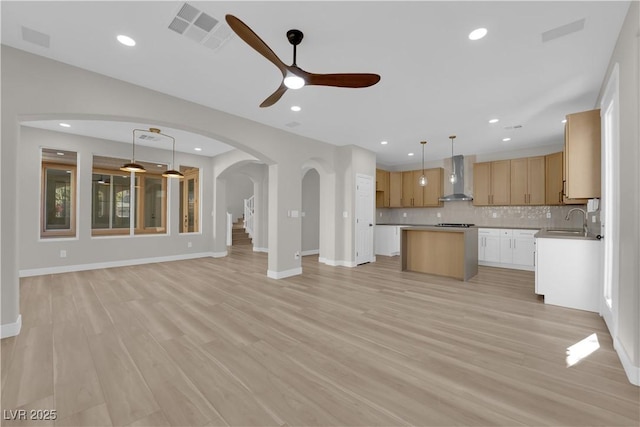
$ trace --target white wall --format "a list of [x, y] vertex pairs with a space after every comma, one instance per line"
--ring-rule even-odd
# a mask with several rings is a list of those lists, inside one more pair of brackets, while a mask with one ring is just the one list
[[320, 177], [318, 173], [315, 169], [311, 169], [304, 175], [302, 183], [302, 212], [304, 212], [302, 219], [302, 254], [306, 253], [319, 251], [320, 206]]
[[640, 163], [640, 149], [639, 145], [640, 131], [640, 4], [635, 0], [630, 7], [615, 48], [601, 90], [601, 97], [605, 89], [607, 80], [615, 64], [619, 63], [620, 127], [620, 164], [618, 169], [620, 186], [620, 240], [618, 244], [620, 257], [619, 264], [619, 302], [618, 335], [613, 337], [623, 353], [621, 359], [627, 358], [635, 371], [636, 381], [640, 381], [640, 325], [640, 255], [640, 174], [638, 170]]
[[[43, 274], [49, 272], [63, 271], [85, 265], [124, 262], [157, 257], [186, 257], [211, 253], [212, 220], [210, 215], [201, 215], [201, 230], [197, 233], [179, 233], [179, 181], [174, 179], [168, 179], [168, 233], [156, 235], [96, 237], [91, 237], [92, 185], [92, 164], [94, 155], [129, 159], [131, 154], [131, 145], [117, 142], [22, 126], [18, 151], [18, 207], [20, 214], [18, 225], [19, 237], [19, 268], [23, 275]], [[77, 234], [76, 239], [62, 238], [50, 238], [40, 239], [41, 185], [41, 174], [40, 151], [41, 147], [73, 151], [78, 154], [77, 183], [78, 199]], [[212, 172], [209, 158], [176, 152], [176, 164], [198, 167], [201, 171], [201, 194], [211, 193]], [[136, 160], [158, 162], [171, 158], [171, 151], [136, 146]], [[212, 208], [211, 197], [201, 197], [200, 206], [202, 212], [210, 212]], [[60, 250], [66, 250], [66, 258], [60, 258]]]

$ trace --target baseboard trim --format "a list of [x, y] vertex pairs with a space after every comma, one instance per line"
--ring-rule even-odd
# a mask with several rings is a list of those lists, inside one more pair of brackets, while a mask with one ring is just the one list
[[530, 266], [515, 264], [500, 263], [494, 262], [482, 261], [478, 261], [478, 265], [483, 266], [510, 269], [514, 269], [526, 271], [535, 271], [535, 266]]
[[354, 261], [335, 260], [331, 260], [326, 258], [320, 257], [319, 262], [323, 263], [330, 266], [339, 266], [348, 267], [352, 268], [357, 266], [356, 262]]
[[254, 245], [253, 250], [255, 252], [261, 252], [268, 253], [268, 248], [259, 247], [255, 247]]
[[618, 355], [624, 370], [629, 380], [633, 385], [640, 386], [640, 367], [634, 365], [628, 355], [624, 347], [617, 338], [613, 339], [614, 348]]
[[17, 320], [12, 323], [0, 325], [0, 339], [6, 338], [19, 335], [21, 330], [22, 320], [21, 315], [18, 315]]
[[175, 261], [208, 257], [213, 257], [215, 258], [227, 256], [227, 251], [222, 252], [211, 252], [184, 254], [160, 257], [132, 259], [108, 262], [72, 265], [19, 270], [19, 277], [28, 277], [44, 275], [83, 271], [107, 268], [121, 267], [162, 262]]
[[302, 273], [302, 267], [298, 267], [293, 269], [282, 271], [278, 271], [280, 272], [269, 270], [267, 272], [267, 277], [274, 279], [281, 279], [294, 276], [297, 275], [301, 275]]
[[313, 249], [311, 250], [300, 251], [302, 256], [317, 255], [319, 254], [319, 249]]

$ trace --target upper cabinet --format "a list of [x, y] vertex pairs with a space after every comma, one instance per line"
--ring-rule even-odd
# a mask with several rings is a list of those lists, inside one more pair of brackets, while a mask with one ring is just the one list
[[390, 173], [387, 171], [379, 169], [376, 169], [376, 208], [389, 207], [390, 205], [390, 182], [389, 184]]
[[433, 168], [425, 170], [425, 175], [427, 179], [427, 184], [423, 190], [423, 207], [440, 207], [444, 205], [444, 202], [440, 201], [439, 199], [444, 196], [444, 168]]
[[511, 205], [545, 205], [545, 156], [514, 159], [510, 160], [510, 201]]
[[497, 161], [480, 163], [475, 163], [473, 168], [474, 182], [474, 195], [473, 204], [477, 206], [504, 205], [510, 205], [510, 195], [511, 191], [510, 186], [510, 160]]
[[389, 197], [389, 207], [402, 207], [402, 172], [389, 172]]
[[563, 152], [550, 154], [545, 156], [545, 205], [563, 205]]
[[571, 203], [571, 199], [578, 199], [599, 198], [601, 194], [601, 136], [600, 109], [566, 115], [567, 120], [565, 128], [564, 175], [564, 189], [565, 203]]
[[[444, 203], [439, 200], [444, 194], [444, 168], [433, 168], [423, 170], [427, 179], [427, 185], [423, 187], [419, 185], [419, 179], [422, 174], [422, 170], [407, 171], [401, 172], [389, 172], [377, 169], [377, 176], [376, 207], [442, 207]], [[386, 183], [383, 191], [389, 190], [384, 195], [388, 194], [388, 198], [384, 200], [380, 192], [381, 183], [386, 179]]]

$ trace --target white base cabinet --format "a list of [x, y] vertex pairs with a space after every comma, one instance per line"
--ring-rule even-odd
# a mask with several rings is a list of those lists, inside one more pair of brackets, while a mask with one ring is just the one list
[[535, 240], [534, 236], [539, 230], [515, 229], [495, 229], [479, 228], [479, 239], [478, 264], [488, 266], [534, 271], [535, 265]]
[[544, 296], [545, 303], [565, 307], [595, 312], [599, 312], [601, 288], [602, 241], [596, 240], [549, 238], [537, 238], [536, 243], [535, 293]]
[[387, 225], [376, 225], [374, 232], [375, 248], [375, 255], [392, 256], [400, 255], [400, 232], [401, 226]]

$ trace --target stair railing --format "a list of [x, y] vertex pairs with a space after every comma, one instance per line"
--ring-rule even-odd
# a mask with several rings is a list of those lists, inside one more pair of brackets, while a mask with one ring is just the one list
[[250, 238], [253, 238], [254, 228], [254, 195], [249, 198], [244, 200], [244, 229], [248, 234]]

